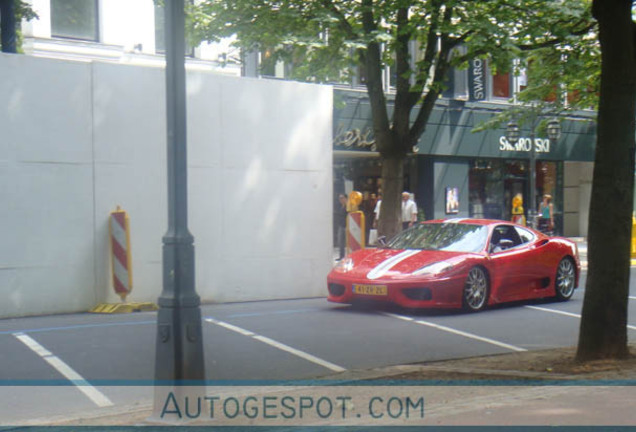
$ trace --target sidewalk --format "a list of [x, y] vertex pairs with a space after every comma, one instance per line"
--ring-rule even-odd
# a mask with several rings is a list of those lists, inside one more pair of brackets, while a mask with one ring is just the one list
[[[267, 398], [272, 401], [296, 395], [318, 398], [321, 391], [360, 392], [364, 394], [388, 397], [395, 392], [404, 391], [422, 396], [425, 403], [425, 414], [422, 418], [398, 419], [351, 415], [345, 420], [319, 417], [289, 420], [279, 417], [274, 420], [256, 419], [240, 422], [199, 419], [189, 422], [160, 422], [152, 418], [152, 408], [149, 403], [139, 405], [133, 410], [112, 409], [86, 413], [80, 418], [53, 419], [43, 424], [64, 426], [107, 425], [229, 425], [233, 426], [260, 425], [280, 427], [317, 426], [323, 431], [335, 426], [553, 426], [557, 425], [604, 426], [636, 426], [636, 412], [633, 408], [636, 397], [636, 357], [623, 361], [604, 360], [580, 364], [573, 362], [575, 348], [556, 349], [476, 357], [465, 359], [396, 366], [367, 370], [353, 370], [321, 378], [309, 384], [305, 382], [278, 387], [254, 387], [250, 395], [257, 398]], [[350, 408], [358, 412], [366, 407], [362, 403]], [[208, 393], [219, 391], [208, 387]], [[330, 387], [324, 387], [319, 383], [327, 383]]]

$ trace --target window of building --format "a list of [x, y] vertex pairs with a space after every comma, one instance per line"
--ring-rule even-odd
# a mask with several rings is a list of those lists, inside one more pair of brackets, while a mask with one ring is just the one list
[[512, 96], [511, 89], [511, 81], [509, 72], [504, 74], [496, 74], [492, 76], [492, 98], [509, 98]]
[[155, 13], [154, 17], [155, 25], [155, 52], [159, 53], [160, 51], [161, 53], [165, 52], [165, 28], [164, 7], [155, 3]]
[[[155, 53], [165, 53], [166, 49], [165, 36], [166, 38], [165, 19], [165, 7], [159, 4], [155, 4], [155, 12], [154, 16], [155, 20]], [[186, 39], [185, 55], [192, 57], [194, 56], [194, 47], [190, 45]]]
[[502, 162], [499, 160], [474, 160], [471, 164], [469, 175], [469, 213], [470, 217], [478, 218], [499, 219], [503, 219], [503, 200], [504, 202], [502, 183]]
[[98, 15], [98, 0], [51, 0], [51, 36], [56, 37], [95, 41], [99, 40]]

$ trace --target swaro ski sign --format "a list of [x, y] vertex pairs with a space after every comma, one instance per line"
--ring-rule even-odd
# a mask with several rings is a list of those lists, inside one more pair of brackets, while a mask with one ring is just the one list
[[[520, 138], [518, 142], [514, 145], [508, 142], [505, 136], [501, 136], [499, 140], [499, 150], [506, 152], [530, 152], [532, 148], [532, 138]], [[535, 153], [550, 153], [550, 140], [546, 138], [535, 138], [534, 143]]]

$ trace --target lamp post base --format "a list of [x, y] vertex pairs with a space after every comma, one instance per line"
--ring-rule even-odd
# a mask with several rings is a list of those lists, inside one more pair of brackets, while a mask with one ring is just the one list
[[193, 407], [206, 395], [204, 359], [202, 344], [202, 332], [200, 307], [171, 307], [161, 306], [158, 312], [157, 325], [155, 380], [153, 419], [160, 421], [179, 421], [188, 419], [175, 417], [175, 413], [180, 410], [183, 415], [183, 408], [187, 405]]

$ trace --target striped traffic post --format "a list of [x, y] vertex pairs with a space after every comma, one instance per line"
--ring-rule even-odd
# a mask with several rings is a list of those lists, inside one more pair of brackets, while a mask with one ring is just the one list
[[130, 242], [129, 219], [127, 212], [123, 210], [118, 206], [116, 211], [110, 212], [109, 225], [109, 229], [111, 249], [111, 256], [113, 283], [115, 293], [119, 295], [124, 302], [126, 297], [132, 291], [132, 277], [131, 254]]
[[347, 215], [346, 229], [346, 242], [347, 254], [365, 247], [365, 217], [363, 212], [359, 211], [351, 212]]

